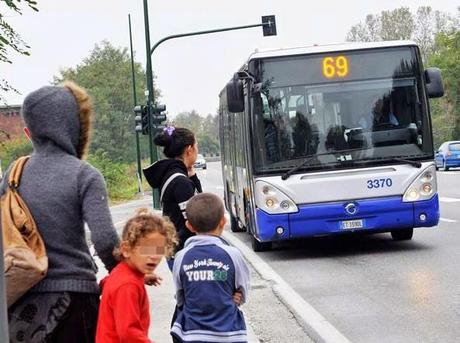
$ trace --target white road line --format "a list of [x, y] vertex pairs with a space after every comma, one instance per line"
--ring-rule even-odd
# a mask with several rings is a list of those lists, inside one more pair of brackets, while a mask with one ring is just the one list
[[127, 220], [124, 220], [120, 221], [114, 224], [115, 227], [117, 228], [123, 226], [126, 221]]
[[[458, 176], [458, 171], [460, 170], [453, 170], [449, 171], [442, 171], [441, 174], [444, 175], [449, 175]], [[439, 174], [439, 171], [438, 172]]]
[[450, 203], [455, 202], [460, 202], [460, 199], [456, 198], [446, 197], [441, 197], [438, 199], [442, 202]]
[[144, 194], [144, 197], [139, 199], [133, 200], [119, 204], [111, 206], [110, 205], [110, 209], [113, 209], [125, 207], [127, 205], [140, 204], [144, 204], [152, 201], [152, 197], [150, 196], [145, 196]]
[[225, 230], [223, 234], [224, 239], [228, 240], [231, 244], [238, 248], [249, 262], [260, 275], [264, 279], [273, 283], [273, 290], [280, 298], [294, 313], [300, 324], [304, 327], [315, 342], [330, 343], [352, 343], [341, 333], [307, 302], [284, 281], [271, 267], [249, 248], [245, 245], [234, 235]]
[[455, 223], [459, 221], [451, 219], [444, 218], [440, 218], [440, 221], [450, 223]]

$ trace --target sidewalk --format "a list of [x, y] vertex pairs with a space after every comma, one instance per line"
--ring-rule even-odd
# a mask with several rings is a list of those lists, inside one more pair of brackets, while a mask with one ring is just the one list
[[[244, 314], [248, 333], [248, 343], [282, 343], [286, 342], [299, 343], [311, 343], [315, 341], [331, 343], [343, 342], [334, 338], [330, 339], [322, 339], [321, 335], [315, 335], [316, 331], [309, 329], [309, 324], [305, 325], [305, 316], [295, 308], [301, 307], [301, 312], [307, 304], [288, 293], [279, 290], [280, 283], [267, 266], [263, 267], [263, 262], [232, 233], [228, 224], [224, 231], [224, 238], [239, 249], [247, 260], [251, 275], [251, 286], [247, 303], [241, 307]], [[175, 306], [172, 276], [164, 259], [155, 272], [163, 278], [163, 283], [160, 287], [146, 286], [150, 302], [151, 316], [151, 323], [149, 333], [149, 337], [157, 343], [167, 343], [172, 342], [169, 332], [172, 316]], [[144, 198], [111, 207], [112, 216], [118, 232], [120, 233], [126, 219], [133, 214], [136, 208], [150, 206], [151, 197], [145, 196]], [[98, 280], [105, 276], [106, 272], [100, 260], [95, 257], [99, 269]], [[313, 323], [318, 321], [316, 317], [309, 316]], [[312, 341], [311, 336], [320, 338]], [[320, 325], [324, 326], [320, 317]]]

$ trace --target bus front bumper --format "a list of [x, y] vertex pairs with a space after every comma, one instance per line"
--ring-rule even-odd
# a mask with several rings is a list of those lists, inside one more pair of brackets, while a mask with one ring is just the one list
[[291, 214], [281, 214], [271, 215], [259, 209], [256, 210], [256, 219], [257, 223], [256, 236], [261, 242], [337, 234], [348, 232], [387, 232], [399, 229], [404, 229], [418, 227], [431, 227], [438, 224], [440, 215], [438, 194], [429, 200], [414, 202], [402, 202], [402, 196], [368, 199], [316, 204], [299, 205], [299, 212]]

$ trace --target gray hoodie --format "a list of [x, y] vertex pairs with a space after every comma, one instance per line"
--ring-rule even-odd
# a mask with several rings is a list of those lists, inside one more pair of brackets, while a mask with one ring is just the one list
[[[71, 91], [65, 87], [45, 86], [31, 93], [25, 98], [22, 111], [26, 126], [31, 130], [34, 151], [26, 165], [21, 178], [19, 192], [29, 207], [44, 241], [49, 261], [49, 269], [45, 278], [31, 290], [39, 292], [59, 292], [63, 291], [89, 293], [99, 293], [99, 288], [95, 278], [96, 268], [85, 239], [84, 223], [86, 222], [91, 232], [91, 239], [100, 258], [109, 270], [115, 266], [116, 262], [112, 255], [113, 248], [119, 241], [109, 212], [106, 187], [102, 175], [88, 163], [81, 159], [82, 146], [87, 146], [88, 135], [81, 133], [89, 130], [89, 120], [83, 120], [76, 99]], [[6, 175], [0, 187], [0, 195], [6, 190]]]

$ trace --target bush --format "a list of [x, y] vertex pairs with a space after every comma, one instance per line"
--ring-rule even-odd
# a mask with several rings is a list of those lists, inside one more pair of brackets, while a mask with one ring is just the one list
[[31, 154], [33, 150], [32, 144], [28, 139], [24, 137], [12, 139], [10, 140], [0, 141], [0, 169], [1, 173], [0, 174], [4, 173], [10, 164], [19, 157]]
[[[95, 154], [89, 155], [88, 162], [90, 163], [102, 173], [105, 179], [107, 186], [109, 198], [112, 203], [134, 198], [138, 191], [138, 187], [136, 174], [137, 170], [135, 164], [130, 164], [110, 161], [107, 153], [99, 149]], [[14, 139], [0, 142], [0, 168], [1, 174], [5, 172], [10, 164], [20, 156], [31, 154], [33, 150], [32, 145], [28, 139], [23, 138]]]
[[138, 190], [135, 165], [118, 162], [114, 162], [110, 160], [107, 153], [99, 149], [96, 153], [89, 156], [87, 161], [90, 163], [102, 173], [106, 181], [109, 197], [111, 202], [118, 202], [123, 200], [132, 199], [136, 194]]

